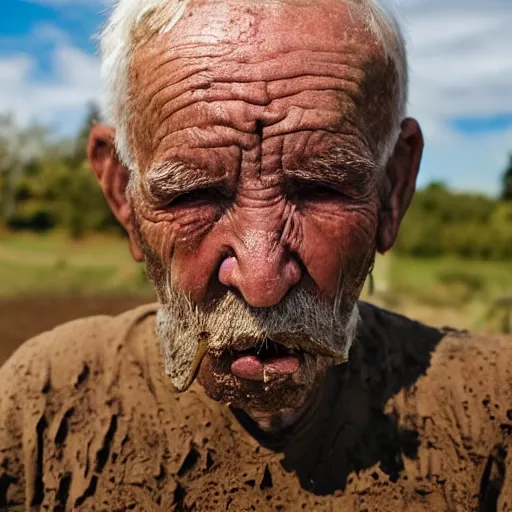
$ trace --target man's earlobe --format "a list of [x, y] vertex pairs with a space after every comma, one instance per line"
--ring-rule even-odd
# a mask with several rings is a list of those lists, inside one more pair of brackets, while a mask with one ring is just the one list
[[115, 216], [128, 233], [130, 242], [130, 250], [135, 261], [144, 261], [143, 254], [137, 243], [133, 228], [133, 220], [127, 194], [127, 187], [129, 179], [129, 171], [119, 160], [115, 147], [115, 132], [114, 128], [96, 123], [91, 130], [88, 145], [88, 157], [91, 169], [99, 183], [110, 207]]
[[400, 224], [410, 204], [416, 188], [416, 181], [420, 166], [424, 144], [422, 133], [419, 125], [415, 119], [407, 118], [402, 122], [400, 135], [392, 156], [387, 167], [382, 200], [382, 207], [377, 242], [377, 248], [379, 252], [384, 253], [391, 249], [397, 237]]

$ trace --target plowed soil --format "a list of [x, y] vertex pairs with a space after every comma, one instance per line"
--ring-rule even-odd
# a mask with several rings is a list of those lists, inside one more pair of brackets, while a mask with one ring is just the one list
[[58, 325], [78, 318], [102, 314], [115, 315], [145, 303], [152, 302], [146, 298], [110, 298], [106, 297], [96, 298], [72, 297], [50, 297], [46, 298], [30, 298], [0, 299], [0, 367], [20, 344], [38, 334], [51, 329]]

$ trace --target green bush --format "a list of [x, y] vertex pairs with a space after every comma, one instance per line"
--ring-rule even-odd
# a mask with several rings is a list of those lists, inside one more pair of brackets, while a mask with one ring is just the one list
[[111, 212], [95, 179], [85, 163], [76, 168], [70, 167], [63, 159], [51, 158], [40, 162], [24, 175], [18, 184], [16, 195], [16, 207], [13, 214], [6, 221], [7, 226], [13, 229], [22, 229], [36, 231], [42, 231], [57, 228], [64, 229], [74, 238], [78, 238], [89, 232], [112, 231], [121, 232], [119, 225]]
[[423, 190], [418, 191], [403, 221], [395, 249], [400, 254], [415, 257], [438, 257], [442, 255], [456, 256], [468, 259], [503, 260], [512, 258], [512, 203], [492, 199], [478, 194], [454, 193], [441, 184], [433, 184]]

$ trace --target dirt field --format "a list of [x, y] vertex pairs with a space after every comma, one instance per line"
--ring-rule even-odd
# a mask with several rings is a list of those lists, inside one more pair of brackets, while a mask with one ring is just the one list
[[110, 314], [115, 315], [144, 303], [149, 303], [148, 299], [140, 298], [74, 298], [24, 298], [0, 299], [0, 367], [20, 344], [38, 334], [65, 322], [82, 317], [103, 314]]

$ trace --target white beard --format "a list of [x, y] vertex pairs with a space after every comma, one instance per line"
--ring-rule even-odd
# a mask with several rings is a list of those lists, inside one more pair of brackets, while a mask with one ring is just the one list
[[348, 314], [340, 311], [341, 300], [335, 300], [334, 304], [301, 289], [295, 289], [277, 306], [270, 308], [253, 308], [232, 292], [227, 292], [222, 299], [204, 308], [194, 304], [182, 293], [173, 291], [168, 287], [166, 304], [162, 304], [157, 316], [157, 330], [165, 361], [165, 370], [177, 391], [185, 391], [193, 381], [202, 359], [207, 351], [216, 355], [245, 341], [253, 344], [262, 343], [269, 338], [285, 346], [322, 355], [332, 360], [333, 364], [340, 364], [347, 361], [349, 352], [356, 334], [359, 318], [357, 302], [350, 307], [343, 308]]

